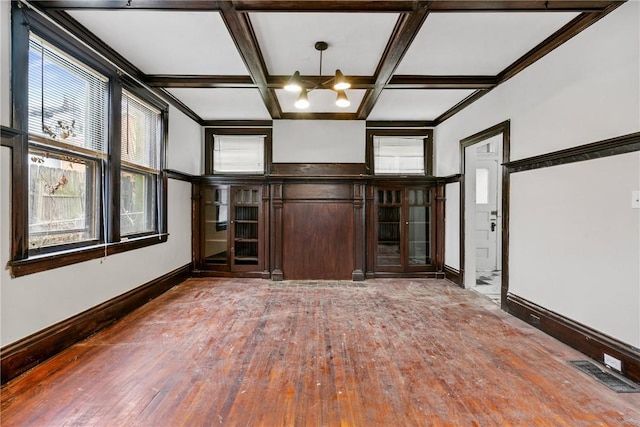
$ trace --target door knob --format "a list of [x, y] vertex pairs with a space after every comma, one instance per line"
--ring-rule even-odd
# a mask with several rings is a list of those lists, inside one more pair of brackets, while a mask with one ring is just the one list
[[491, 224], [491, 230], [492, 232], [495, 231], [496, 227], [496, 222], [492, 221]]

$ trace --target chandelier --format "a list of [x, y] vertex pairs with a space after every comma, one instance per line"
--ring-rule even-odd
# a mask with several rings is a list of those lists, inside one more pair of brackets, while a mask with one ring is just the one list
[[[350, 101], [344, 91], [352, 86], [346, 79], [341, 71], [337, 69], [333, 78], [323, 82], [307, 82], [302, 80], [299, 71], [295, 71], [287, 83], [284, 87], [285, 90], [293, 92], [300, 92], [294, 105], [297, 109], [305, 109], [309, 107], [308, 93], [316, 89], [325, 88], [329, 83], [333, 82], [333, 86], [328, 87], [336, 92], [336, 106], [344, 108], [350, 106]], [[322, 59], [323, 51], [328, 48], [328, 43], [321, 41], [315, 42], [315, 49], [319, 51], [319, 79], [322, 79]], [[307, 87], [312, 84], [312, 87]]]

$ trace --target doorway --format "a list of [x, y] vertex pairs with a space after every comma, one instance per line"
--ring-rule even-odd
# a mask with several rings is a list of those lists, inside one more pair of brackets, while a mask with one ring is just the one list
[[503, 188], [508, 175], [504, 173], [502, 164], [508, 161], [508, 122], [501, 124], [461, 141], [461, 148], [464, 191], [461, 194], [463, 211], [461, 226], [461, 234], [463, 242], [461, 246], [461, 258], [463, 269], [463, 283], [465, 288], [472, 289], [485, 295], [498, 305], [504, 306], [507, 288], [507, 283], [503, 267], [504, 260], [503, 245], [506, 240], [503, 232], [506, 222], [505, 214], [507, 206], [503, 206]]

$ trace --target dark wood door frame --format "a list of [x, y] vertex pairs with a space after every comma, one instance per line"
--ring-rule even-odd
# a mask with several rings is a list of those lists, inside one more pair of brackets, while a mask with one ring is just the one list
[[470, 146], [474, 145], [494, 136], [502, 134], [502, 162], [501, 166], [502, 184], [502, 251], [501, 255], [502, 259], [501, 290], [501, 308], [506, 311], [507, 305], [506, 306], [509, 278], [509, 219], [510, 187], [510, 177], [508, 168], [504, 165], [510, 161], [510, 121], [507, 120], [461, 140], [460, 142], [461, 162], [460, 197], [460, 280], [464, 287], [465, 261], [465, 166], [465, 149]]

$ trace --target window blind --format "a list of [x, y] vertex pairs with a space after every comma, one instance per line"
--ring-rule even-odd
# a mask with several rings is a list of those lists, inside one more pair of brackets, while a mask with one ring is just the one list
[[107, 121], [107, 87], [108, 79], [99, 73], [84, 66], [37, 37], [31, 33], [29, 45], [29, 116], [28, 125], [30, 134], [42, 136], [47, 139], [84, 148], [94, 152], [104, 153], [106, 149]]
[[424, 144], [423, 137], [392, 137], [374, 137], [374, 169], [376, 174], [424, 174]]
[[214, 135], [214, 173], [264, 173], [264, 145], [265, 135]]
[[160, 155], [161, 121], [160, 111], [137, 98], [128, 92], [123, 90], [122, 97], [122, 121], [121, 160], [126, 163], [144, 167], [157, 171], [160, 167], [159, 156]]

